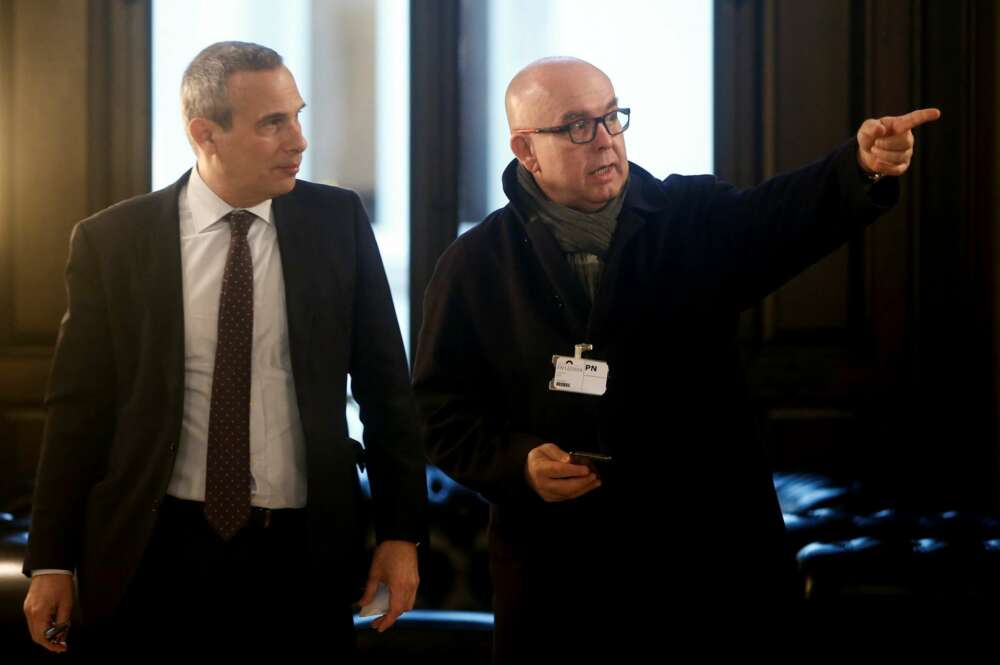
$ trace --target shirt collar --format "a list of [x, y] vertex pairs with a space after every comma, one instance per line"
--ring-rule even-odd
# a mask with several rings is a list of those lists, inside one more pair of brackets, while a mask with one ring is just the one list
[[[235, 208], [227, 203], [208, 187], [200, 175], [196, 164], [192, 169], [187, 188], [187, 197], [195, 232], [200, 233], [206, 230], [224, 217]], [[273, 223], [272, 212], [272, 199], [267, 199], [254, 206], [245, 209], [269, 224]]]

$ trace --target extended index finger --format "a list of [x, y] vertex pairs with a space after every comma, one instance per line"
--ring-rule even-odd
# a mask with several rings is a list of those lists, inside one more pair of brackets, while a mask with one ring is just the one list
[[940, 110], [936, 108], [917, 109], [903, 116], [891, 118], [891, 125], [890, 129], [895, 133], [904, 133], [909, 130], [930, 122], [938, 120], [941, 116]]

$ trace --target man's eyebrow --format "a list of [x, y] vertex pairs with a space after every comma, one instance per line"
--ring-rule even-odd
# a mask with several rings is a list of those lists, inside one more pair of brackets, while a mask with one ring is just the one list
[[[272, 121], [285, 118], [288, 114], [281, 112], [276, 112], [264, 116], [257, 121], [258, 125], [266, 124]], [[297, 111], [297, 113], [302, 111], [306, 106], [304, 102]]]
[[[590, 117], [584, 111], [569, 111], [562, 116], [560, 122], [563, 123], [568, 123], [581, 118]], [[619, 101], [617, 97], [613, 97], [609, 102], [605, 108], [606, 110], [610, 110], [617, 106], [618, 106]]]
[[561, 117], [560, 122], [565, 123], [571, 122], [578, 119], [587, 117], [585, 113], [581, 111], [571, 111], [566, 113]]

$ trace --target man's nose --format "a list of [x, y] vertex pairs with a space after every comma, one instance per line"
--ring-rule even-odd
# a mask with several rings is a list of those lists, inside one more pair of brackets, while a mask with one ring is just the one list
[[292, 152], [299, 153], [304, 152], [308, 145], [308, 143], [303, 134], [301, 125], [297, 122], [296, 122], [291, 125], [291, 134], [288, 141], [288, 149]]
[[612, 144], [612, 136], [603, 121], [596, 122], [596, 131], [594, 141], [593, 141], [597, 147], [610, 147]]

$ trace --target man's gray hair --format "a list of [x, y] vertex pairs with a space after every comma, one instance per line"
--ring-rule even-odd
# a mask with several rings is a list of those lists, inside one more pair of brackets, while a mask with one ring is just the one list
[[228, 131], [232, 123], [232, 109], [227, 90], [227, 78], [236, 72], [270, 70], [282, 66], [283, 62], [281, 55], [269, 48], [253, 43], [232, 41], [214, 43], [205, 48], [194, 58], [185, 71], [181, 86], [182, 113], [186, 124], [194, 118], [201, 117], [210, 119]]

